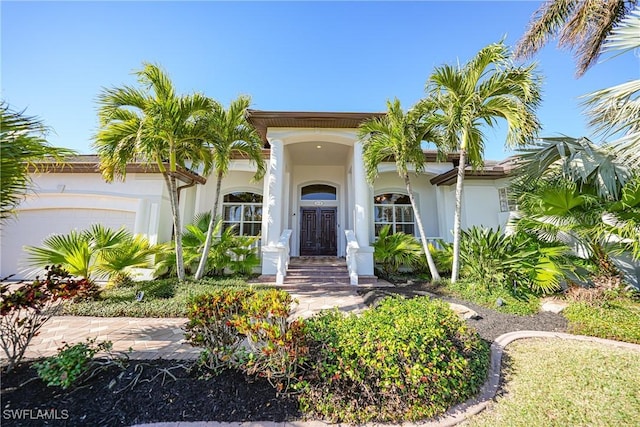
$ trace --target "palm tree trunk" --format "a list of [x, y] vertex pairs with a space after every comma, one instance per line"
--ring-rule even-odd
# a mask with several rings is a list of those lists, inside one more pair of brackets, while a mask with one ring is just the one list
[[211, 213], [204, 247], [198, 267], [194, 277], [196, 280], [200, 280], [204, 276], [208, 255], [211, 248], [213, 237], [213, 230], [216, 224], [218, 207], [221, 190], [221, 184], [223, 175], [220, 170], [217, 175], [215, 198]]
[[424, 252], [425, 252], [430, 273], [432, 277], [432, 280], [440, 280], [440, 276], [437, 270], [437, 268], [429, 250], [425, 232], [423, 226], [421, 218], [415, 202], [412, 188], [409, 176], [408, 174], [404, 174], [404, 179], [406, 187], [414, 214], [418, 228]]
[[174, 230], [174, 238], [176, 254], [176, 269], [179, 282], [180, 281], [184, 281], [185, 277], [182, 242], [182, 230], [180, 218], [178, 200], [176, 178], [170, 173], [163, 173], [167, 187], [168, 188], [173, 220]]
[[453, 258], [451, 278], [451, 283], [455, 283], [457, 280], [459, 272], [460, 235], [461, 229], [461, 216], [462, 200], [463, 186], [466, 164], [466, 149], [461, 147], [458, 169], [456, 187], [456, 200], [454, 216], [454, 231], [453, 254]]

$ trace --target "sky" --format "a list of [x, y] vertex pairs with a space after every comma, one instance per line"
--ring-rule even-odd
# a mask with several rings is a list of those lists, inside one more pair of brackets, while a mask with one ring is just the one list
[[[386, 99], [398, 98], [406, 110], [424, 96], [424, 85], [435, 67], [446, 64], [464, 64], [484, 46], [502, 40], [512, 48], [524, 32], [531, 17], [542, 1], [497, 1], [341, 2], [225, 2], [207, 1], [185, 2], [6, 1], [0, 1], [1, 27], [0, 97], [14, 109], [39, 118], [53, 130], [47, 138], [52, 145], [72, 148], [83, 154], [92, 153], [92, 138], [98, 128], [96, 98], [102, 89], [137, 83], [132, 72], [141, 68], [144, 61], [159, 64], [168, 72], [179, 93], [200, 92], [226, 105], [240, 94], [251, 95], [253, 109], [276, 111], [315, 111], [374, 112], [385, 111]], [[590, 136], [579, 97], [595, 90], [640, 78], [640, 58], [629, 53], [595, 65], [582, 77], [576, 80], [573, 53], [558, 48], [554, 40], [533, 58], [543, 79], [543, 103], [537, 111], [543, 127], [542, 136]], [[500, 160], [513, 153], [504, 148], [505, 133], [503, 125], [496, 130], [486, 129], [486, 159]]]

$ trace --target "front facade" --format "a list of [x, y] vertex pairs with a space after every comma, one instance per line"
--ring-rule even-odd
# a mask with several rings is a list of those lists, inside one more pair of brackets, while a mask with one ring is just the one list
[[[235, 159], [222, 183], [221, 213], [227, 225], [236, 225], [240, 234], [261, 235], [262, 273], [281, 282], [289, 256], [327, 256], [346, 257], [353, 271], [353, 283], [357, 283], [357, 276], [373, 276], [373, 250], [371, 246], [380, 227], [389, 223], [396, 230], [419, 235], [403, 181], [399, 177], [392, 162], [380, 164], [380, 176], [371, 186], [366, 182], [362, 156], [362, 142], [358, 140], [356, 128], [362, 121], [381, 114], [361, 113], [314, 113], [249, 111], [249, 120], [263, 136], [268, 173], [260, 182], [251, 181], [256, 168], [245, 159]], [[96, 221], [112, 227], [125, 226], [133, 232], [147, 235], [153, 243], [171, 239], [171, 212], [163, 179], [156, 170], [133, 165], [126, 182], [106, 184], [97, 170], [97, 159], [85, 155], [70, 166], [33, 174], [35, 190], [18, 209], [18, 216], [1, 227], [1, 276], [17, 273], [24, 277], [23, 245], [39, 245], [43, 238], [52, 233], [65, 233], [74, 228], [84, 229]], [[451, 156], [445, 161], [438, 162], [434, 153], [424, 152], [429, 165], [423, 173], [411, 178], [426, 234], [431, 239], [451, 240], [452, 234], [457, 156]], [[507, 198], [508, 164], [490, 163], [481, 171], [469, 171], [465, 180], [462, 227], [477, 225], [496, 228], [507, 223], [510, 209]], [[186, 171], [181, 175], [180, 206], [185, 225], [197, 214], [210, 210], [215, 196], [215, 179], [206, 180]]]

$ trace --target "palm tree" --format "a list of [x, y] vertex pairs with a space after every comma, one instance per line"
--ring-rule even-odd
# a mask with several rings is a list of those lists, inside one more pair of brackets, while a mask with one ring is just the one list
[[235, 156], [249, 159], [257, 168], [256, 172], [253, 177], [254, 180], [262, 179], [266, 171], [265, 164], [262, 154], [262, 141], [256, 130], [247, 122], [245, 114], [247, 109], [250, 105], [250, 98], [246, 96], [241, 96], [230, 103], [229, 109], [225, 109], [216, 102], [204, 119], [204, 123], [207, 146], [211, 151], [213, 159], [213, 165], [216, 175], [216, 191], [208, 228], [206, 236], [206, 240], [195, 277], [196, 281], [201, 279], [205, 273], [208, 255], [212, 245], [213, 233], [216, 223], [222, 180], [228, 172], [231, 160]]
[[39, 168], [38, 161], [48, 160], [61, 161], [63, 157], [75, 154], [72, 150], [49, 146], [45, 138], [48, 129], [41, 121], [10, 109], [9, 105], [1, 100], [0, 105], [0, 223], [13, 215], [15, 208], [26, 193], [30, 183], [29, 166]]
[[526, 32], [520, 40], [515, 50], [515, 57], [520, 58], [526, 58], [530, 57], [540, 50], [551, 38], [558, 38], [559, 47], [566, 47], [573, 51], [577, 64], [577, 77], [582, 76], [589, 67], [593, 65], [598, 58], [606, 38], [612, 31], [620, 25], [624, 18], [638, 2], [634, 0], [546, 0], [534, 14]]
[[399, 100], [395, 98], [394, 102], [387, 101], [387, 114], [382, 117], [369, 119], [361, 124], [358, 129], [358, 136], [363, 142], [363, 155], [368, 183], [373, 183], [378, 175], [378, 164], [393, 158], [395, 162], [397, 171], [400, 177], [404, 181], [415, 217], [424, 251], [431, 275], [433, 280], [439, 280], [440, 276], [429, 250], [423, 225], [415, 200], [409, 172], [409, 165], [413, 166], [416, 173], [423, 172], [426, 163], [424, 153], [421, 145], [422, 141], [439, 141], [440, 134], [424, 120], [426, 112], [413, 109], [405, 114], [402, 109]]
[[124, 228], [114, 230], [95, 223], [89, 229], [81, 231], [72, 230], [68, 235], [52, 235], [46, 238], [40, 247], [27, 246], [25, 250], [29, 255], [27, 262], [30, 266], [41, 268], [45, 265], [60, 265], [72, 275], [82, 277], [89, 280], [99, 277], [127, 277], [127, 269], [135, 267], [147, 267], [149, 263], [149, 257], [157, 252], [157, 248], [152, 245], [142, 236], [135, 236]]
[[441, 128], [444, 134], [443, 149], [447, 151], [458, 151], [460, 155], [456, 187], [456, 202], [454, 218], [454, 240], [452, 274], [451, 281], [457, 281], [459, 265], [461, 215], [463, 180], [468, 160], [474, 168], [483, 166], [484, 159], [484, 135], [481, 128], [483, 124], [492, 128], [500, 118], [506, 120], [507, 128], [506, 146], [524, 145], [536, 135], [540, 126], [534, 111], [540, 102], [540, 82], [535, 73], [535, 65], [516, 67], [511, 64], [509, 50], [502, 42], [484, 47], [464, 66], [455, 66], [446, 65], [436, 68], [428, 80], [426, 86], [427, 98], [424, 103], [436, 105], [434, 113], [428, 119]]
[[[615, 139], [604, 144], [609, 148], [628, 165], [636, 169], [640, 169], [640, 78], [586, 95], [584, 104], [587, 108], [587, 113], [590, 118], [590, 124], [594, 129], [596, 133], [604, 138], [614, 135]], [[635, 50], [640, 48], [640, 7], [636, 7], [612, 32], [607, 39], [603, 49], [603, 53], [615, 52], [618, 54]]]
[[103, 176], [109, 183], [116, 177], [125, 179], [127, 163], [138, 160], [157, 165], [164, 179], [168, 190], [172, 212], [176, 254], [177, 278], [182, 281], [185, 277], [182, 249], [182, 228], [178, 205], [178, 198], [176, 173], [179, 166], [184, 168], [187, 161], [191, 161], [193, 168], [203, 163], [206, 174], [210, 165], [209, 151], [202, 149], [202, 139], [198, 132], [197, 119], [211, 108], [211, 99], [196, 93], [190, 95], [178, 96], [168, 75], [156, 65], [145, 63], [143, 69], [135, 72], [142, 88], [127, 86], [105, 90], [98, 96], [100, 128], [95, 137], [94, 146], [99, 154]]

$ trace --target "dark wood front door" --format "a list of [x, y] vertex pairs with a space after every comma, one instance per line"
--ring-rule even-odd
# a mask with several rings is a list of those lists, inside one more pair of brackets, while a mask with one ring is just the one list
[[336, 208], [301, 208], [300, 256], [327, 255], [337, 255], [337, 250], [336, 239], [337, 235], [336, 230]]

